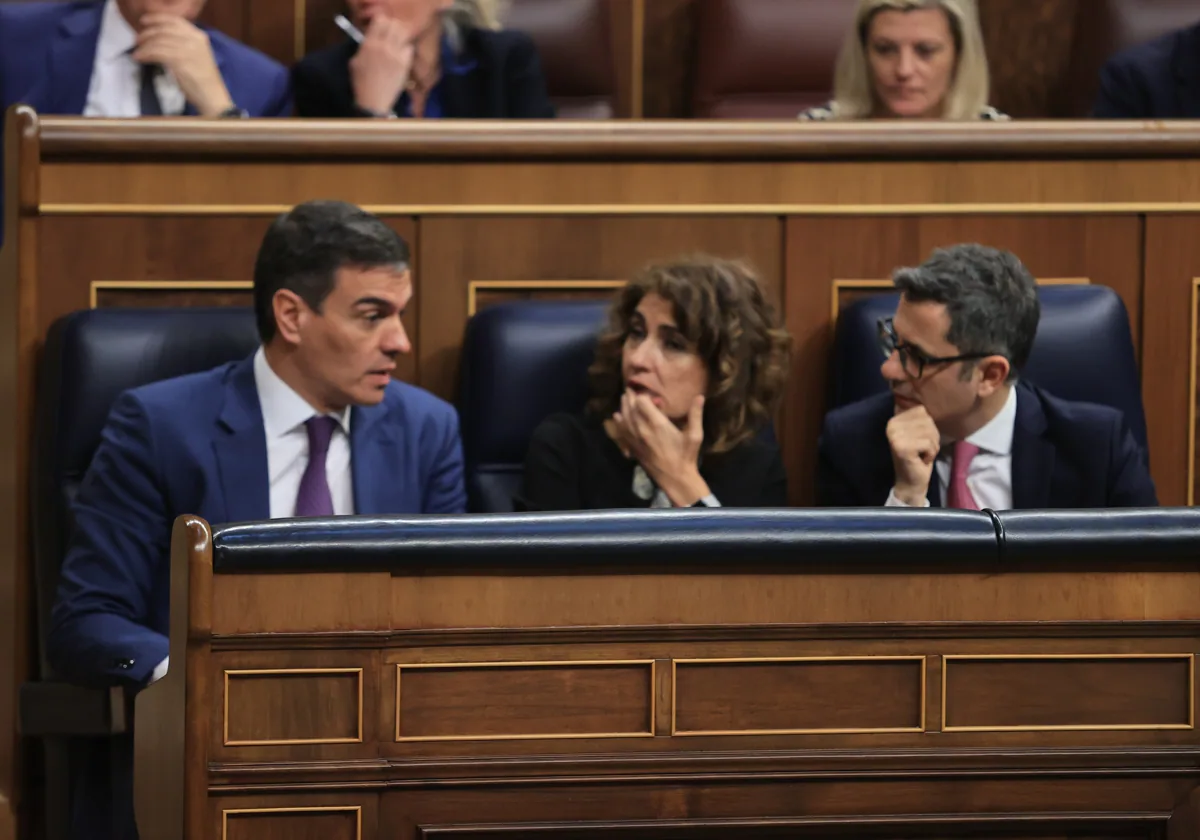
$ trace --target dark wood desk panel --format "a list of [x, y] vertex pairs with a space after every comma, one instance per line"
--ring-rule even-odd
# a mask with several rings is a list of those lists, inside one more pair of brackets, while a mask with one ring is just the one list
[[[395, 570], [390, 604], [366, 603], [363, 630], [353, 629], [354, 606], [329, 595], [328, 576], [281, 572], [214, 574], [205, 524], [177, 523], [172, 561], [173, 591], [172, 663], [187, 662], [138, 696], [138, 815], [191, 831], [187, 836], [309, 836], [387, 838], [536, 836], [541, 837], [972, 836], [1191, 837], [1200, 775], [1195, 666], [1200, 624], [1186, 617], [1200, 585], [1190, 557], [1134, 573], [1074, 563], [1072, 571], [1001, 571], [965, 556], [955, 572], [872, 568], [755, 571], [736, 559], [695, 572], [596, 567], [584, 574], [490, 567], [484, 576], [441, 565], [418, 574]], [[283, 580], [291, 596], [343, 614], [343, 632], [298, 632], [288, 604], [257, 600], [237, 617], [221, 605], [262, 587]], [[185, 801], [162, 809], [159, 789], [177, 784]], [[144, 733], [179, 727], [187, 720], [185, 739], [168, 742]], [[1071, 585], [1078, 578], [1071, 599], [1038, 597]], [[382, 608], [390, 629], [377, 630]]]

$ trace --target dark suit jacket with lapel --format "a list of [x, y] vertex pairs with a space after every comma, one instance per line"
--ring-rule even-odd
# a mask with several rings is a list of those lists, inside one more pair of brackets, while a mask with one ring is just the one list
[[[81, 116], [85, 109], [105, 4], [99, 0], [94, 2], [0, 3], [0, 113], [16, 103], [28, 104], [42, 114]], [[234, 102], [254, 117], [290, 116], [291, 109], [289, 77], [284, 67], [266, 56], [214, 30], [206, 28], [218, 67]], [[0, 243], [3, 239], [3, 202], [0, 202]], [[0, 170], [0, 195], [4, 175]], [[196, 114], [189, 104], [186, 113]]]
[[1200, 23], [1124, 51], [1110, 58], [1101, 70], [1100, 89], [1093, 111], [1094, 116], [1102, 118], [1151, 119], [1200, 119]]
[[[1158, 505], [1143, 451], [1134, 440], [1120, 412], [1110, 407], [1059, 399], [1027, 383], [1019, 381], [1012, 453], [1013, 508], [1018, 509], [1134, 507]], [[818, 449], [817, 497], [819, 505], [840, 507], [883, 506], [894, 483], [893, 463], [885, 429], [894, 411], [891, 393], [884, 393], [827, 413]], [[928, 494], [932, 507], [941, 505], [936, 475]]]
[[[74, 505], [76, 534], [64, 562], [47, 652], [58, 673], [87, 683], [144, 683], [167, 653], [168, 609], [168, 546], [174, 518], [192, 512], [214, 524], [270, 518], [266, 440], [251, 358], [206, 372], [164, 381], [126, 392], [116, 401]], [[449, 405], [421, 389], [393, 381], [380, 405], [352, 409], [350, 444], [355, 511], [360, 514], [451, 513], [466, 511], [462, 459], [456, 411]]]
[[[462, 31], [462, 50], [458, 62], [465, 70], [459, 73], [445, 73], [437, 86], [444, 118], [542, 119], [555, 117], [554, 108], [547, 95], [546, 85], [536, 48], [527, 34], [517, 31], [495, 31], [464, 27]], [[297, 115], [303, 117], [336, 118], [365, 116], [356, 106], [349, 70], [350, 59], [357, 53], [358, 45], [350, 39], [308, 55], [293, 68], [292, 77]]]

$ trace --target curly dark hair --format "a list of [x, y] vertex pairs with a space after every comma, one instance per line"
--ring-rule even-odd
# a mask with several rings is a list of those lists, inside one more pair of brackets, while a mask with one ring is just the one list
[[754, 271], [745, 263], [701, 255], [648, 265], [618, 291], [609, 312], [609, 323], [598, 341], [594, 362], [589, 371], [591, 395], [587, 410], [605, 419], [618, 409], [624, 386], [622, 370], [623, 349], [630, 329], [630, 319], [644, 296], [655, 293], [671, 304], [677, 327], [705, 363], [708, 373], [708, 385], [704, 410], [704, 453], [722, 453], [753, 437], [762, 427], [769, 424], [781, 401], [787, 377], [792, 339], [782, 326], [772, 305], [766, 300]]

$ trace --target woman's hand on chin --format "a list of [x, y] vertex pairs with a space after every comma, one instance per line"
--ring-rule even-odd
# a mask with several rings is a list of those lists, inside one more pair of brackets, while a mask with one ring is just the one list
[[685, 425], [681, 428], [674, 423], [646, 396], [627, 391], [622, 395], [621, 408], [612, 418], [610, 435], [627, 456], [635, 458], [655, 483], [676, 507], [688, 507], [709, 495], [710, 490], [699, 472], [698, 462], [704, 436], [703, 423], [704, 396], [697, 396], [693, 401]]

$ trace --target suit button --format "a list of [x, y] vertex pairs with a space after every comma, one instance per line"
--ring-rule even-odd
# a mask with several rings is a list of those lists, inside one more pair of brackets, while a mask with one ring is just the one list
[[115, 661], [116, 667], [123, 670], [130, 670], [134, 665], [136, 660], [130, 659], [119, 659]]

